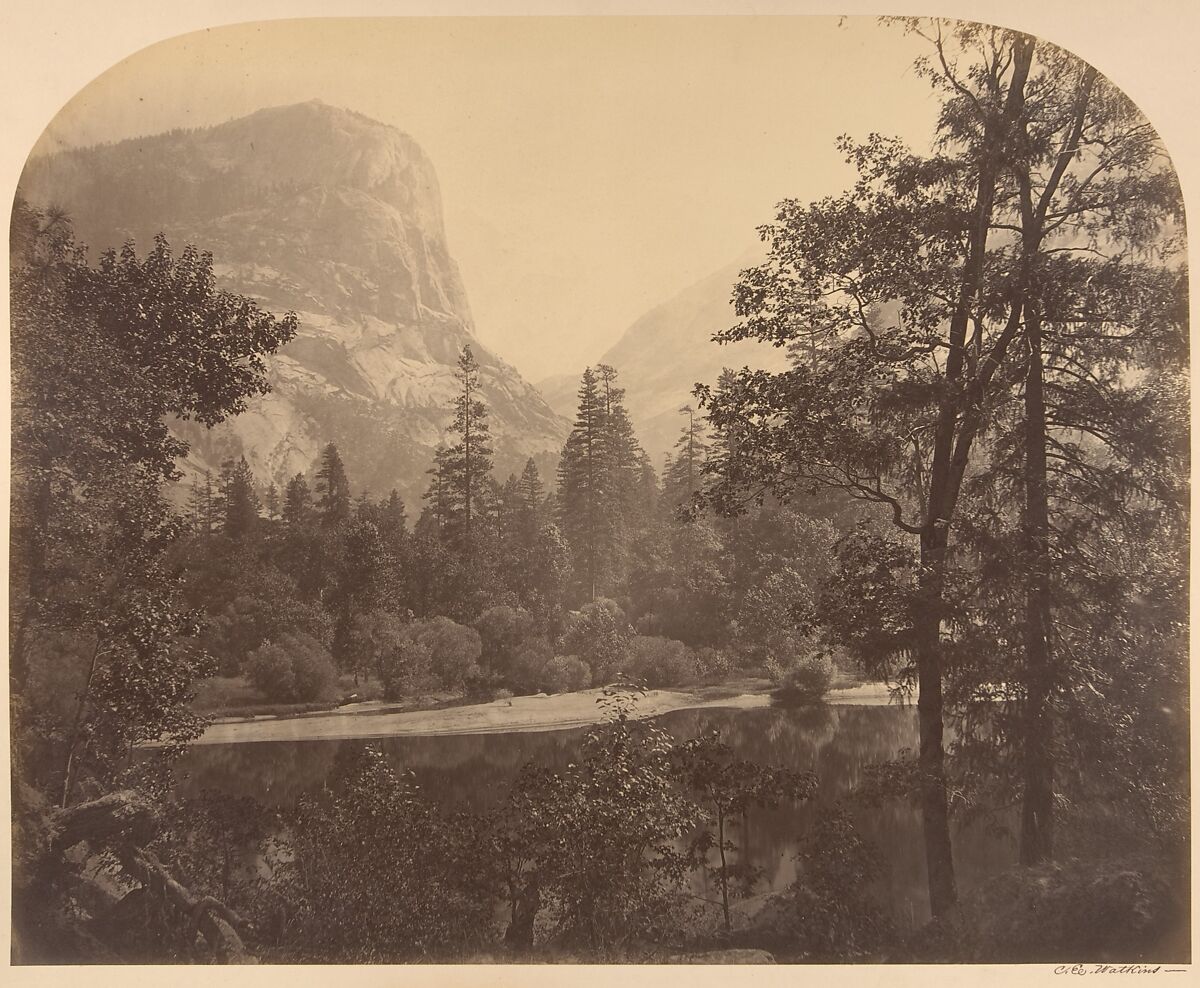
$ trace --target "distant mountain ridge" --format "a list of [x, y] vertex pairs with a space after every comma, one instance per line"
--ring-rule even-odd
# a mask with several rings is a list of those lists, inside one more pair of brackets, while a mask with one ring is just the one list
[[[664, 455], [672, 449], [685, 421], [679, 410], [684, 404], [696, 404], [691, 392], [696, 383], [715, 383], [723, 368], [748, 366], [777, 372], [788, 368], [786, 352], [754, 341], [721, 345], [711, 341], [714, 334], [735, 324], [736, 318], [732, 304], [732, 292], [740, 271], [759, 262], [763, 251], [756, 248], [744, 253], [737, 261], [700, 280], [640, 316], [596, 362], [612, 365], [618, 372], [618, 383], [626, 389], [626, 402], [636, 433], [657, 469], [661, 467]], [[580, 374], [554, 376], [537, 382], [543, 396], [558, 413], [571, 419], [574, 415]]]
[[269, 312], [297, 312], [299, 335], [271, 363], [272, 394], [254, 401], [247, 412], [209, 432], [185, 422], [173, 427], [193, 445], [184, 472], [215, 471], [223, 459], [245, 454], [259, 483], [282, 485], [295, 472], [311, 472], [325, 442], [337, 442], [353, 484], [381, 494], [396, 486], [413, 511], [427, 482], [426, 470], [451, 418], [454, 364], [464, 343], [476, 354], [495, 439], [497, 473], [518, 472], [530, 455], [548, 468], [556, 459], [569, 426], [512, 367], [477, 342], [462, 277], [445, 241], [440, 192], [434, 167], [416, 142], [400, 130], [351, 111], [313, 102], [267, 109], [209, 128], [184, 130], [32, 158], [21, 177], [20, 190], [33, 204], [65, 207], [93, 256], [132, 237], [142, 252], [160, 230], [177, 250], [188, 242], [212, 253], [219, 287], [256, 298]]

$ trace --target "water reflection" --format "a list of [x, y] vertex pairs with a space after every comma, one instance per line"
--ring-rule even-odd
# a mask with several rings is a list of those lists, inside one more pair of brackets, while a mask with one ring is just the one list
[[[274, 806], [291, 805], [301, 793], [321, 788], [333, 770], [335, 756], [342, 747], [379, 746], [395, 767], [413, 771], [419, 784], [448, 808], [482, 810], [499, 803], [520, 766], [529, 760], [561, 769], [576, 756], [584, 728], [565, 731], [353, 740], [251, 743], [195, 746], [176, 768], [180, 791], [190, 795], [206, 788], [253, 797]], [[799, 838], [822, 808], [846, 796], [863, 778], [866, 766], [896, 757], [902, 749], [916, 747], [918, 735], [915, 709], [880, 706], [822, 706], [803, 708], [712, 709], [675, 711], [656, 719], [657, 724], [682, 740], [717, 728], [739, 758], [818, 774], [819, 788], [815, 799], [801, 806], [753, 813], [733, 837], [751, 863], [762, 869], [767, 887], [781, 890], [795, 878], [794, 852]], [[919, 813], [903, 801], [854, 810], [859, 828], [880, 850], [885, 865], [879, 886], [903, 928], [926, 921], [928, 913]], [[979, 826], [960, 828], [955, 844], [960, 887], [967, 890], [1013, 862], [1011, 843]]]

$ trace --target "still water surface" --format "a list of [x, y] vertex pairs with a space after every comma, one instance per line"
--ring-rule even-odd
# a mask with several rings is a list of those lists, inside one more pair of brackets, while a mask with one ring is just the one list
[[[560, 769], [576, 757], [585, 728], [555, 731], [343, 740], [248, 743], [194, 746], [177, 767], [180, 790], [187, 794], [209, 789], [250, 796], [273, 806], [288, 806], [303, 792], [319, 789], [332, 771], [336, 754], [345, 746], [377, 745], [396, 768], [413, 771], [420, 786], [448, 809], [483, 810], [501, 801], [512, 778], [528, 760]], [[795, 877], [794, 855], [800, 837], [822, 809], [844, 798], [862, 780], [866, 766], [897, 757], [902, 749], [917, 747], [916, 711], [913, 707], [840, 705], [798, 708], [708, 709], [675, 711], [654, 719], [658, 725], [682, 740], [717, 728], [739, 758], [817, 774], [820, 789], [810, 802], [776, 811], [752, 811], [744, 834], [739, 826], [733, 837], [750, 861], [765, 872], [761, 890], [783, 890]], [[879, 891], [892, 906], [897, 925], [908, 929], [929, 918], [919, 812], [907, 802], [891, 801], [879, 806], [853, 808], [861, 833], [875, 844], [884, 862]], [[958, 829], [955, 851], [960, 891], [967, 891], [1015, 863], [1015, 852], [1011, 837], [978, 824]]]

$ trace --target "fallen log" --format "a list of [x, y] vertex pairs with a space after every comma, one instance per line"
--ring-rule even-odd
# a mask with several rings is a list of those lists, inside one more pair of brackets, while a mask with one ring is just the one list
[[117, 856], [125, 872], [140, 882], [152, 895], [172, 912], [175, 924], [185, 926], [192, 940], [199, 931], [220, 962], [231, 964], [257, 964], [257, 959], [245, 946], [235, 927], [244, 925], [239, 917], [223, 903], [210, 896], [196, 897], [175, 880], [152, 852], [129, 844], [116, 847]]
[[158, 819], [153, 807], [132, 791], [125, 790], [108, 794], [98, 799], [61, 810], [55, 816], [57, 831], [52, 843], [52, 849], [59, 854], [83, 841], [103, 844], [115, 841], [126, 841], [136, 843], [146, 843], [153, 839], [158, 830]]
[[173, 926], [182, 930], [189, 944], [194, 943], [197, 933], [201, 934], [218, 960], [223, 963], [256, 964], [257, 960], [246, 947], [235, 927], [245, 925], [227, 906], [211, 896], [195, 896], [175, 879], [153, 853], [141, 846], [154, 838], [159, 821], [153, 807], [132, 791], [121, 791], [60, 811], [55, 818], [57, 832], [51, 843], [52, 851], [60, 855], [82, 841], [112, 849], [125, 873], [142, 885]]

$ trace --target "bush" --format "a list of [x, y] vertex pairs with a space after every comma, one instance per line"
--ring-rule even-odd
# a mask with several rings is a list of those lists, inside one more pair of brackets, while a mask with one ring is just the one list
[[489, 675], [504, 678], [510, 678], [517, 659], [526, 641], [534, 636], [532, 617], [524, 609], [501, 605], [486, 610], [474, 621], [473, 626], [480, 635], [482, 647], [481, 664]]
[[639, 944], [673, 942], [693, 916], [684, 903], [688, 877], [673, 843], [690, 832], [699, 819], [699, 809], [676, 789], [672, 760], [673, 738], [653, 726], [618, 720], [587, 732], [577, 759], [560, 774], [528, 765], [513, 784], [501, 815], [500, 845], [520, 877], [535, 876], [540, 889], [532, 910], [543, 910], [547, 937], [594, 962], [628, 958]]
[[1014, 963], [1046, 963], [1078, 960], [1124, 962], [1170, 957], [1172, 939], [1179, 943], [1177, 956], [1184, 956], [1186, 945], [1187, 908], [1161, 868], [1135, 859], [1098, 861], [1069, 860], [1014, 870], [996, 877], [970, 896], [964, 904], [965, 931], [963, 960]]
[[733, 670], [734, 664], [729, 654], [722, 650], [705, 645], [696, 651], [696, 661], [702, 677], [706, 679], [719, 680], [729, 676]]
[[241, 675], [250, 652], [267, 642], [290, 632], [307, 634], [328, 647], [332, 640], [332, 628], [328, 614], [318, 605], [298, 599], [289, 581], [280, 576], [275, 593], [267, 596], [244, 593], [233, 598], [218, 612], [209, 615], [204, 619], [201, 639], [206, 649], [218, 659], [220, 675], [228, 677]]
[[250, 653], [247, 662], [247, 677], [256, 688], [271, 700], [279, 702], [304, 702], [332, 698], [337, 676], [330, 654], [319, 642], [305, 634], [293, 632], [283, 634], [277, 642], [267, 642]]
[[789, 891], [793, 929], [800, 947], [810, 959], [824, 961], [860, 959], [876, 955], [892, 941], [894, 932], [886, 912], [874, 894], [873, 887], [882, 868], [877, 850], [857, 832], [847, 812], [840, 807], [833, 807], [814, 823], [796, 855], [802, 872]]
[[573, 692], [588, 688], [592, 681], [592, 671], [586, 662], [575, 656], [555, 656], [548, 661], [543, 668], [541, 677], [542, 685], [546, 692], [553, 693]]
[[516, 693], [532, 693], [542, 689], [545, 669], [554, 656], [553, 647], [546, 638], [535, 638], [525, 641], [515, 657], [509, 677], [510, 684]]
[[624, 664], [632, 632], [625, 614], [614, 600], [602, 598], [585, 605], [578, 611], [569, 615], [559, 646], [561, 653], [579, 656], [592, 670], [595, 683], [611, 682]]
[[829, 655], [822, 652], [813, 652], [811, 642], [797, 636], [781, 634], [772, 637], [771, 648], [765, 667], [768, 676], [776, 686], [787, 692], [808, 698], [815, 698], [824, 695], [832, 685], [834, 673], [833, 662]]
[[675, 640], [659, 637], [637, 636], [632, 639], [626, 659], [626, 671], [632, 676], [645, 682], [647, 686], [655, 688], [687, 685], [695, 682], [699, 678], [700, 670], [694, 653], [683, 643]]
[[289, 962], [367, 963], [464, 959], [476, 955], [485, 941], [493, 935], [495, 902], [486, 883], [488, 845], [465, 814], [447, 819], [409, 777], [395, 772], [378, 750], [370, 748], [339, 763], [341, 786], [302, 797], [286, 818], [291, 854], [276, 859], [268, 882], [272, 901], [287, 919], [279, 923], [277, 938]]
[[429, 676], [431, 661], [431, 650], [425, 643], [408, 638], [403, 638], [393, 644], [379, 655], [376, 666], [380, 678], [384, 699], [394, 700], [416, 691]]
[[469, 679], [477, 678], [480, 674], [478, 662], [482, 652], [482, 645], [479, 633], [473, 628], [460, 625], [448, 618], [439, 616], [434, 618], [413, 622], [409, 627], [408, 637], [429, 650], [429, 669], [445, 689], [462, 689]]
[[295, 699], [295, 680], [290, 657], [283, 646], [272, 643], [266, 643], [250, 653], [246, 665], [246, 675], [255, 689], [268, 698], [285, 702]]

